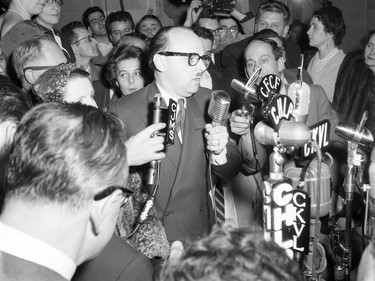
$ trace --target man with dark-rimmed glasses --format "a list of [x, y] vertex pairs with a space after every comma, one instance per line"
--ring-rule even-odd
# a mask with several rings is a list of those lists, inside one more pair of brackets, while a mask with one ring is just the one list
[[[174, 144], [165, 148], [166, 157], [161, 161], [160, 187], [156, 195], [155, 204], [158, 216], [162, 220], [169, 241], [181, 240], [184, 244], [187, 240], [193, 240], [208, 233], [213, 221], [213, 209], [209, 201], [206, 170], [210, 161], [206, 157], [206, 151], [212, 152], [213, 156], [211, 163], [214, 175], [223, 178], [229, 179], [238, 173], [240, 166], [239, 154], [234, 144], [230, 143], [226, 126], [220, 125], [213, 127], [207, 123], [211, 122], [207, 116], [207, 108], [211, 95], [211, 91], [200, 87], [201, 78], [210, 61], [210, 56], [205, 53], [199, 37], [190, 29], [185, 27], [163, 27], [152, 39], [149, 52], [149, 64], [154, 71], [155, 81], [139, 91], [111, 103], [109, 109], [117, 113], [127, 128], [127, 136], [132, 137], [148, 125], [148, 117], [153, 115], [150, 110], [156, 94], [160, 93], [163, 104], [167, 105], [175, 102], [177, 109], [176, 129], [174, 135]], [[141, 175], [146, 174], [150, 165], [136, 167]]]
[[13, 147], [9, 157], [9, 166], [6, 174], [7, 186], [3, 211], [0, 217], [0, 258], [2, 262], [0, 266], [0, 280], [71, 280], [77, 266], [98, 256], [113, 235], [118, 213], [121, 205], [133, 192], [126, 187], [128, 172], [124, 129], [120, 120], [112, 115], [103, 112], [93, 107], [80, 104], [43, 103], [33, 108], [26, 114], [19, 124], [14, 139]]

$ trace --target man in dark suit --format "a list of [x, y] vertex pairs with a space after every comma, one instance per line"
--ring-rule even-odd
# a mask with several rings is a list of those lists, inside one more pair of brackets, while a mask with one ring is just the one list
[[0, 280], [70, 280], [78, 265], [97, 256], [112, 237], [120, 206], [133, 193], [123, 185], [127, 182], [128, 172], [125, 142], [126, 138], [122, 123], [116, 118], [95, 108], [79, 104], [63, 104], [45, 103], [32, 108], [22, 119], [15, 134], [6, 174], [7, 186], [3, 211], [0, 217]]
[[[279, 36], [284, 37], [287, 35], [289, 29], [290, 11], [288, 7], [280, 2], [271, 0], [261, 4], [258, 8], [258, 16], [256, 26], [258, 31], [265, 29], [273, 29]], [[225, 85], [230, 85], [232, 78], [245, 77], [243, 64], [244, 60], [244, 50], [251, 40], [251, 37], [230, 45], [229, 45], [223, 49], [221, 58], [224, 71], [223, 77], [226, 77]], [[286, 63], [285, 65], [287, 69], [298, 67], [301, 51], [298, 45], [294, 44], [289, 41], [285, 42]]]
[[[206, 151], [212, 155], [212, 170], [215, 175], [222, 178], [229, 179], [238, 173], [240, 166], [240, 160], [238, 151], [234, 144], [229, 140], [227, 128], [221, 125], [213, 126], [207, 123], [211, 121], [207, 115], [207, 107], [210, 97], [210, 91], [199, 87], [201, 78], [210, 60], [209, 56], [204, 55], [203, 47], [198, 36], [190, 29], [183, 27], [167, 27], [161, 29], [152, 40], [150, 46], [149, 61], [154, 70], [155, 82], [133, 94], [123, 97], [110, 105], [109, 110], [117, 113], [125, 124], [128, 137], [135, 135], [149, 124], [149, 118], [152, 114], [150, 109], [156, 94], [160, 93], [165, 104], [169, 104], [170, 100], [177, 101], [177, 112], [181, 110], [185, 113], [185, 120], [182, 125], [182, 130], [176, 130], [174, 144], [166, 147], [165, 152], [166, 156], [161, 163], [160, 187], [156, 195], [155, 205], [159, 217], [162, 221], [169, 241], [181, 240], [184, 244], [187, 240], [192, 240], [207, 234], [212, 224], [213, 213], [207, 185], [207, 171], [208, 163]], [[138, 171], [142, 173], [147, 172], [149, 165], [139, 167]]]

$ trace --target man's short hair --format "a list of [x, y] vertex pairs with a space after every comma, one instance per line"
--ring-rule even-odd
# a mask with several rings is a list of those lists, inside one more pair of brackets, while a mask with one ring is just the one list
[[340, 44], [341, 44], [346, 32], [346, 27], [343, 16], [342, 12], [336, 7], [332, 6], [326, 6], [328, 7], [323, 7], [313, 13], [313, 17], [315, 17], [323, 24], [325, 32], [334, 34], [333, 35], [333, 39], [336, 46]]
[[292, 281], [303, 280], [298, 264], [287, 256], [286, 252], [274, 242], [265, 240], [263, 231], [257, 226], [253, 226], [236, 228], [232, 226], [225, 225], [222, 227], [215, 227], [208, 237], [199, 240], [188, 246], [180, 257], [175, 260], [169, 260], [163, 268], [161, 272], [161, 276], [160, 280], [170, 281], [174, 280], [185, 281], [191, 280], [202, 281], [246, 280], [269, 281]]
[[212, 31], [204, 27], [201, 27], [196, 25], [192, 27], [192, 29], [197, 36], [203, 39], [208, 39], [212, 42], [214, 41], [214, 37]]
[[144, 20], [151, 19], [152, 19], [158, 22], [159, 26], [161, 27], [163, 26], [160, 20], [157, 16], [153, 15], [146, 15], [142, 17], [136, 25], [135, 30], [135, 31], [139, 33], [141, 32], [140, 27], [141, 29], [141, 24]]
[[12, 60], [13, 67], [16, 73], [19, 80], [22, 81], [23, 74], [23, 70], [26, 66], [30, 64], [38, 61], [45, 56], [42, 51], [42, 44], [43, 40], [47, 40], [54, 43], [58, 46], [54, 40], [48, 35], [36, 35], [30, 39], [18, 45], [15, 49], [13, 53]]
[[264, 12], [270, 12], [279, 13], [283, 14], [284, 24], [287, 25], [289, 24], [290, 19], [291, 15], [290, 11], [288, 7], [282, 3], [278, 1], [275, 1], [271, 0], [273, 1], [268, 1], [262, 4], [258, 7], [258, 18], [260, 14]]
[[85, 25], [82, 22], [78, 21], [73, 21], [64, 26], [61, 30], [61, 31], [68, 39], [70, 43], [71, 44], [77, 40], [78, 40], [78, 36], [74, 31], [75, 29], [80, 28], [84, 28], [86, 29]]
[[80, 104], [50, 103], [43, 103], [30, 110], [23, 118], [19, 124], [10, 154], [7, 175], [7, 188], [5, 204], [10, 200], [18, 199], [40, 204], [49, 203], [64, 205], [73, 212], [85, 207], [93, 198], [94, 194], [110, 186], [117, 185], [125, 185], [127, 181], [127, 161], [125, 141], [126, 137], [122, 122], [112, 114], [107, 113], [90, 106]]
[[256, 36], [256, 34], [254, 34], [255, 37], [251, 39], [251, 40], [246, 48], [253, 42], [256, 41], [260, 41], [268, 44], [271, 46], [273, 54], [274, 54], [275, 58], [276, 61], [282, 57], [283, 55], [283, 48], [279, 47], [275, 41], [271, 39], [273, 37], [260, 36]]
[[109, 14], [107, 18], [105, 23], [105, 27], [107, 32], [107, 34], [111, 34], [111, 24], [114, 22], [130, 22], [131, 28], [134, 29], [134, 22], [132, 17], [130, 13], [126, 11], [116, 11], [118, 12], [113, 12]]
[[157, 71], [153, 61], [153, 57], [158, 53], [163, 51], [168, 47], [169, 41], [169, 37], [168, 33], [173, 29], [189, 30], [192, 31], [191, 29], [183, 26], [168, 26], [166, 27], [162, 27], [155, 35], [152, 39], [150, 43], [149, 50], [149, 57], [148, 55], [149, 61], [149, 66], [153, 71]]
[[90, 15], [95, 12], [99, 12], [103, 14], [104, 17], [104, 12], [101, 8], [97, 6], [92, 6], [94, 7], [90, 7], [84, 11], [82, 18], [82, 22], [83, 22], [86, 28], [88, 28], [90, 25], [90, 23], [88, 19], [89, 15]]
[[6, 121], [10, 121], [18, 124], [21, 119], [26, 112], [32, 107], [32, 104], [29, 95], [25, 95], [18, 87], [14, 85], [12, 81], [6, 76], [0, 75], [0, 124]]

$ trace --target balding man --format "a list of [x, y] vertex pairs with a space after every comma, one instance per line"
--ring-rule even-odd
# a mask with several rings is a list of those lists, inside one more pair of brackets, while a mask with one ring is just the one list
[[[207, 174], [208, 160], [206, 156], [206, 151], [213, 153], [212, 166], [213, 173], [219, 177], [227, 179], [232, 177], [238, 173], [240, 166], [239, 150], [229, 141], [227, 127], [220, 125], [214, 127], [205, 124], [212, 121], [207, 117], [207, 107], [211, 92], [206, 89], [199, 87], [202, 75], [210, 61], [210, 57], [204, 54], [203, 47], [199, 38], [192, 30], [184, 27], [167, 27], [161, 29], [153, 38], [150, 45], [149, 62], [154, 71], [155, 81], [151, 84], [135, 93], [122, 98], [110, 105], [110, 110], [115, 111], [126, 124], [128, 138], [148, 126], [148, 117], [151, 113], [149, 105], [153, 102], [155, 94], [160, 93], [165, 104], [169, 104], [171, 100], [177, 102], [177, 111], [185, 112], [185, 120], [181, 125], [182, 129], [176, 131], [174, 144], [165, 148], [166, 157], [161, 161], [161, 170], [160, 187], [156, 196], [155, 204], [158, 214], [164, 225], [169, 241], [179, 240], [183, 242], [197, 238], [208, 233], [212, 223], [213, 211], [208, 195]], [[148, 171], [148, 166], [139, 167], [139, 172], [144, 173]]]

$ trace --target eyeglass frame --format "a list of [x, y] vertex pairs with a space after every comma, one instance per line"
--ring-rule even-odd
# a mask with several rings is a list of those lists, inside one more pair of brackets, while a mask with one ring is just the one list
[[62, 0], [50, 0], [51, 2], [52, 3], [48, 3], [49, 0], [46, 0], [45, 3], [45, 5], [51, 6], [54, 2], [57, 6], [62, 7], [64, 3], [64, 1]]
[[93, 196], [93, 200], [95, 201], [99, 201], [109, 196], [114, 192], [117, 190], [121, 190], [123, 194], [124, 198], [123, 197], [122, 203], [124, 203], [132, 196], [133, 192], [133, 191], [123, 186], [119, 186], [113, 185], [115, 186], [110, 186], [97, 193]]
[[236, 26], [232, 26], [228, 28], [227, 26], [224, 26], [220, 27], [220, 33], [224, 32], [228, 32], [228, 31], [233, 34], [234, 33], [239, 31], [238, 27]]
[[30, 66], [23, 68], [22, 72], [23, 72], [24, 76], [26, 74], [24, 73], [28, 70], [36, 71], [41, 70], [48, 70], [52, 68], [60, 66], [66, 63], [64, 62], [65, 63], [61, 63], [57, 65], [45, 66]]
[[85, 40], [83, 39], [87, 39], [91, 44], [93, 42], [95, 38], [94, 37], [92, 34], [90, 34], [80, 39], [75, 41], [76, 42], [74, 42], [70, 44], [75, 44], [80, 43], [78, 42]]
[[[165, 51], [166, 52], [161, 52], [157, 53], [160, 55], [167, 56], [184, 56], [188, 57], [188, 65], [190, 66], [194, 66], [198, 64], [199, 60], [203, 60], [202, 61], [206, 67], [210, 64], [211, 60], [211, 56], [205, 54], [201, 56], [197, 53], [185, 53], [181, 52]], [[191, 61], [192, 56], [198, 56], [199, 58], [194, 65], [193, 63], [192, 65]], [[204, 57], [205, 57], [207, 61], [206, 63]]]

